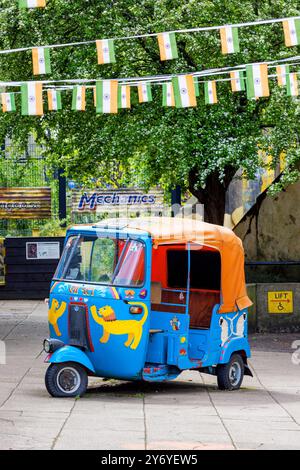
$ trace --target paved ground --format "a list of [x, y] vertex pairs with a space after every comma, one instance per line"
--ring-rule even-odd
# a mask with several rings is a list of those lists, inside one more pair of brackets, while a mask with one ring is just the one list
[[291, 343], [298, 337], [294, 335], [279, 337], [273, 335], [252, 337], [253, 357], [250, 362], [256, 378], [245, 378], [243, 389], [237, 392], [222, 392], [217, 390], [214, 378], [193, 372], [185, 373], [176, 381], [160, 385], [94, 380], [88, 393], [81, 400], [49, 398], [43, 383], [46, 366], [43, 362], [44, 355], [41, 351], [41, 341], [47, 334], [46, 306], [41, 302], [0, 302], [0, 339], [7, 344], [7, 365], [0, 365], [0, 449], [201, 449], [300, 449], [300, 365], [294, 365], [291, 360]]

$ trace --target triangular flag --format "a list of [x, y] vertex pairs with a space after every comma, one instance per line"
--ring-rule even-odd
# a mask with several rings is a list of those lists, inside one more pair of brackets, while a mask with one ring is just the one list
[[38, 82], [30, 82], [21, 86], [22, 113], [22, 115], [39, 115], [39, 116], [43, 115], [43, 98], [42, 94], [43, 92], [42, 83]]
[[98, 59], [98, 64], [103, 64], [114, 63], [116, 62], [114, 48], [114, 41], [111, 39], [105, 39], [103, 40], [97, 40], [96, 43]]
[[96, 83], [96, 113], [118, 113], [118, 80], [103, 80]]
[[141, 103], [148, 102], [152, 101], [152, 96], [151, 87], [150, 83], [144, 82], [142, 82], [142, 83], [138, 85], [138, 92], [139, 102]]
[[231, 84], [231, 88], [233, 92], [245, 91], [245, 81], [244, 72], [242, 71], [232, 71], [231, 73], [230, 71]]
[[249, 99], [264, 97], [268, 97], [270, 93], [269, 94], [268, 73], [268, 68], [267, 64], [253, 64], [246, 66], [247, 82], [247, 94]]
[[19, 0], [19, 7], [22, 8], [39, 8], [37, 7], [44, 8], [46, 5], [46, 0]]
[[286, 82], [287, 88], [287, 95], [290, 96], [298, 96], [299, 94], [298, 82], [297, 75], [296, 73], [289, 73], [287, 76], [287, 84]]
[[180, 75], [182, 76], [174, 77], [172, 80], [176, 107], [184, 108], [187, 107], [193, 107], [197, 106], [195, 90], [194, 77], [191, 75]]
[[77, 111], [85, 111], [86, 107], [86, 90], [85, 86], [75, 86], [73, 90], [72, 109], [72, 110]]
[[300, 44], [300, 19], [295, 19], [291, 18], [283, 21], [283, 25], [285, 41], [285, 45], [288, 47], [294, 46]]
[[47, 90], [48, 104], [48, 110], [51, 111], [57, 111], [62, 109], [61, 94], [61, 92], [53, 89], [54, 90], [51, 89]]
[[50, 52], [49, 48], [45, 47], [40, 47], [36, 48], [32, 48], [33, 71], [34, 76], [35, 75], [50, 74], [51, 72], [50, 56]]
[[287, 76], [289, 73], [289, 66], [283, 65], [278, 65], [277, 67], [276, 65], [277, 82], [279, 86], [286, 86], [287, 82]]
[[14, 93], [1, 93], [1, 97], [2, 111], [5, 112], [12, 112], [16, 111], [15, 98]]
[[216, 88], [216, 82], [214, 81], [208, 81], [207, 83], [206, 81], [204, 85], [205, 89], [205, 104], [215, 104], [218, 102]]
[[238, 28], [229, 26], [225, 26], [221, 28], [220, 27], [221, 45], [222, 49], [222, 53], [225, 54], [235, 53], [240, 51], [239, 45]]
[[118, 90], [118, 108], [123, 109], [130, 109], [131, 107], [131, 99], [130, 86], [128, 85], [119, 85]]
[[175, 105], [175, 101], [174, 94], [173, 85], [170, 81], [170, 83], [166, 83], [162, 85], [163, 96], [162, 105], [168, 107], [174, 107]]
[[175, 33], [161, 33], [157, 35], [160, 53], [160, 58], [162, 61], [174, 59], [178, 58], [178, 53], [176, 40]]

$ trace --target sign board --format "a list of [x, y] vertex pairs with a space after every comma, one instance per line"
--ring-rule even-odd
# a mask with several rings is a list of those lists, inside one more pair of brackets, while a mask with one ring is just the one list
[[26, 242], [26, 260], [39, 260], [60, 259], [60, 246], [59, 242]]
[[23, 188], [0, 188], [0, 218], [5, 219], [42, 219], [51, 218], [51, 188], [45, 187], [39, 188], [25, 187]]
[[271, 313], [284, 314], [288, 314], [293, 313], [293, 292], [291, 291], [277, 291], [275, 292], [268, 292], [268, 312]]
[[4, 242], [4, 238], [0, 238], [0, 285], [5, 285], [5, 251]]

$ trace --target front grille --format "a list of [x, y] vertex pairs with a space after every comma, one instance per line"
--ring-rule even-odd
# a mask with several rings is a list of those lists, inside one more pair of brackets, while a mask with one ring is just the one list
[[87, 320], [87, 311], [85, 305], [71, 304], [69, 310], [69, 345], [80, 347], [85, 349], [92, 350], [89, 338]]

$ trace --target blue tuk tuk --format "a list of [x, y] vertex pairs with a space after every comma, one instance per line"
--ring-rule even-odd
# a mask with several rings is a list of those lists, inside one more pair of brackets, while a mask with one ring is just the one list
[[244, 272], [244, 254], [241, 240], [229, 229], [191, 219], [156, 217], [143, 218], [111, 219], [92, 225], [73, 226], [67, 232], [64, 250], [52, 282], [49, 303], [49, 317], [50, 337], [44, 340], [44, 349], [47, 354], [46, 362], [50, 363], [46, 373], [45, 381], [48, 392], [55, 397], [71, 397], [83, 395], [88, 387], [88, 376], [155, 382], [174, 379], [185, 369], [216, 375], [219, 389], [234, 390], [240, 388], [244, 375], [252, 375], [246, 359], [251, 356], [247, 335], [248, 308], [251, 304], [246, 291]]

